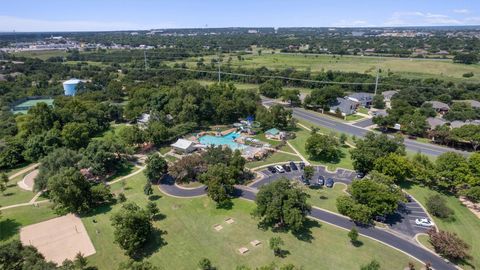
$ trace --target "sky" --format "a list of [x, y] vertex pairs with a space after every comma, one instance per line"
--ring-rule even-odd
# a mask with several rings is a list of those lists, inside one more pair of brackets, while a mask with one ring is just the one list
[[357, 27], [474, 25], [480, 25], [480, 0], [320, 0], [193, 0], [57, 0], [0, 0], [0, 32], [51, 31], [97, 31], [120, 30], [145, 30], [161, 28], [243, 27]]

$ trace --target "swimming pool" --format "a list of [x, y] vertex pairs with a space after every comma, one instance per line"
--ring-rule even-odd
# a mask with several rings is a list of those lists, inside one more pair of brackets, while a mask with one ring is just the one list
[[223, 136], [219, 136], [205, 135], [199, 138], [200, 143], [208, 146], [212, 145], [216, 146], [225, 145], [229, 147], [230, 149], [235, 150], [240, 150], [244, 149], [247, 145], [240, 144], [233, 141], [237, 138], [240, 137], [240, 134], [235, 132], [230, 133]]

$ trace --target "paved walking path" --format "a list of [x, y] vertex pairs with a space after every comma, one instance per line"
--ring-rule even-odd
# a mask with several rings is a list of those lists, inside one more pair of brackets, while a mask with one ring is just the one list
[[113, 181], [108, 182], [105, 184], [110, 185], [111, 185], [121, 181], [137, 174], [143, 171], [146, 167], [147, 166], [142, 166], [136, 165], [134, 166], [140, 169], [132, 173], [125, 176], [119, 178]]
[[[371, 239], [382, 243], [414, 258], [422, 262], [430, 262], [435, 270], [452, 270], [457, 269], [454, 265], [447, 262], [442, 258], [419, 245], [397, 236], [385, 230], [374, 227], [359, 227], [348, 218], [319, 208], [313, 207], [310, 214], [310, 217], [318, 220], [349, 231], [352, 227], [356, 226], [360, 234]], [[187, 190], [179, 188], [174, 184], [174, 179], [170, 177], [166, 177], [159, 183], [159, 189], [164, 193], [173, 197], [188, 198], [202, 196], [206, 194], [205, 187], [201, 187]], [[241, 198], [253, 201], [255, 201], [257, 189], [250, 187], [241, 186], [237, 185], [235, 193]]]
[[33, 164], [25, 168], [14, 174], [10, 176], [9, 175], [9, 180], [11, 180], [18, 176], [30, 171], [30, 170], [34, 169], [39, 166], [40, 163], [37, 163]]
[[297, 155], [297, 156], [301, 158], [303, 162], [307, 165], [310, 165], [310, 161], [309, 163], [308, 161], [305, 157], [304, 158], [301, 154], [297, 149], [292, 146], [290, 142], [287, 141], [287, 145], [291, 147], [291, 148]]

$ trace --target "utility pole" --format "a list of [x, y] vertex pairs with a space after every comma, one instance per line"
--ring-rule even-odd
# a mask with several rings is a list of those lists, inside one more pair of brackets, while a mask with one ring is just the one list
[[144, 60], [145, 72], [147, 69], [147, 61], [146, 50], [144, 50]]
[[378, 84], [379, 78], [379, 70], [377, 67], [377, 72], [375, 84], [375, 95], [377, 95]]
[[221, 74], [220, 59], [221, 47], [219, 47], [218, 57], [217, 62], [218, 60], [218, 83], [221, 83]]

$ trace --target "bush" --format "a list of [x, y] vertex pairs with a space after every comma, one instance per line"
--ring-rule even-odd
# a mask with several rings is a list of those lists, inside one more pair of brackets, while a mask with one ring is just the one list
[[466, 78], [470, 78], [474, 76], [473, 72], [467, 72], [469, 73], [464, 73], [462, 76]]
[[449, 259], [456, 260], [462, 260], [467, 259], [471, 256], [468, 253], [470, 246], [461, 239], [454, 233], [443, 231], [436, 232], [433, 228], [427, 232], [430, 238], [429, 240], [432, 245], [437, 253]]
[[454, 213], [454, 211], [447, 206], [446, 203], [445, 199], [443, 198], [439, 195], [434, 195], [427, 198], [426, 206], [428, 211], [433, 215], [440, 218], [447, 218], [451, 217]]
[[480, 186], [476, 186], [471, 188], [466, 191], [465, 195], [470, 201], [475, 202], [475, 203], [480, 202]]

